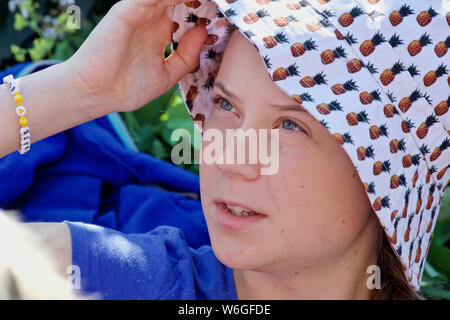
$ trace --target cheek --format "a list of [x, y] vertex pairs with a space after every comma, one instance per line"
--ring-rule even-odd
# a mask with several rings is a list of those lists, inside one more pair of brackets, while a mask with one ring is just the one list
[[218, 193], [214, 193], [217, 186], [217, 182], [215, 182], [215, 176], [214, 165], [202, 163], [199, 166], [199, 177], [201, 196], [201, 200], [204, 212], [207, 212], [210, 208], [205, 206], [209, 206], [212, 199]]
[[337, 250], [341, 247], [345, 247], [357, 237], [369, 217], [370, 207], [364, 188], [351, 161], [347, 157], [344, 150], [336, 149], [333, 155], [323, 150], [305, 147], [294, 154], [287, 154], [287, 151], [280, 151], [280, 168], [279, 175], [273, 177], [274, 181], [279, 186], [276, 197], [281, 217], [277, 229], [282, 237], [299, 247], [304, 252], [321, 252], [325, 253], [329, 250]]

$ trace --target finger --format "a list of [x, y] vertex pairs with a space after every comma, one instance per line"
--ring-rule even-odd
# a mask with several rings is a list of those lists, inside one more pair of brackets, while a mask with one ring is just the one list
[[134, 27], [139, 26], [141, 22], [148, 21], [149, 14], [149, 10], [151, 10], [152, 14], [156, 16], [160, 13], [165, 12], [171, 17], [175, 6], [185, 1], [182, 0], [129, 0], [127, 1], [120, 1], [115, 4], [110, 11], [115, 13], [130, 25]]
[[181, 3], [186, 2], [186, 0], [130, 0], [139, 5], [157, 5], [170, 6], [174, 6]]
[[197, 26], [190, 29], [183, 37], [180, 41], [177, 48], [164, 62], [166, 69], [169, 75], [169, 88], [173, 86], [177, 82], [185, 75], [196, 67], [199, 63], [201, 50], [207, 37], [207, 30], [202, 26]]

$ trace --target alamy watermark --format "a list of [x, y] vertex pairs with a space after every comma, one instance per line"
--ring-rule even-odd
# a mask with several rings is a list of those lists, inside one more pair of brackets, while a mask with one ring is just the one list
[[66, 27], [70, 30], [80, 29], [81, 27], [81, 10], [79, 6], [75, 5], [72, 5], [68, 6], [66, 11], [69, 16], [66, 22]]
[[79, 290], [81, 289], [81, 270], [79, 266], [77, 265], [71, 265], [67, 267], [66, 272], [69, 276], [66, 280], [66, 284], [69, 289], [74, 290], [74, 289]]
[[[194, 154], [194, 163], [199, 164], [203, 163], [210, 164], [255, 164], [259, 163], [261, 167], [260, 175], [273, 175], [277, 173], [279, 168], [279, 129], [249, 129], [245, 131], [242, 129], [226, 129], [224, 138], [222, 131], [212, 128], [203, 131], [202, 139], [200, 133], [194, 130], [194, 149], [200, 150], [199, 154]], [[182, 140], [172, 148], [171, 157], [172, 162], [178, 165], [182, 163], [188, 164], [192, 164], [191, 145], [192, 138], [188, 130], [184, 129], [175, 129], [171, 136], [172, 142]], [[201, 140], [209, 142], [204, 149]], [[248, 140], [248, 148], [245, 146]], [[224, 154], [224, 142], [226, 150]], [[270, 150], [267, 146], [270, 145]]]
[[377, 265], [369, 265], [366, 272], [369, 274], [371, 274], [368, 278], [366, 284], [368, 289], [372, 290], [375, 289], [381, 289], [381, 270], [379, 266]]

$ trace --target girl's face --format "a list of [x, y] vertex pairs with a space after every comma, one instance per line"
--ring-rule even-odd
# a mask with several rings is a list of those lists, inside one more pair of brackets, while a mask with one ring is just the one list
[[[360, 243], [363, 236], [374, 235], [376, 216], [373, 212], [361, 181], [348, 155], [326, 128], [308, 113], [296, 102], [273, 83], [257, 50], [239, 31], [235, 31], [228, 44], [213, 89], [214, 97], [220, 97], [205, 124], [204, 131], [213, 128], [220, 130], [225, 138], [225, 129], [279, 129], [279, 169], [275, 175], [260, 175], [260, 163], [248, 164], [248, 145], [246, 150], [247, 164], [200, 164], [201, 199], [214, 252], [220, 261], [231, 268], [260, 271], [286, 272], [339, 258]], [[215, 201], [219, 198], [238, 203], [265, 214], [263, 218], [239, 230], [231, 229], [218, 221], [218, 205]], [[272, 106], [296, 106], [297, 111]], [[203, 141], [203, 150], [211, 142]], [[232, 96], [224, 93], [223, 86]]]

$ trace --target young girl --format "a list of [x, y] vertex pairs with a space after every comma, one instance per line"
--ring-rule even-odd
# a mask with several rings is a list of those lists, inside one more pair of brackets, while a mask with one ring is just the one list
[[[181, 1], [127, 1], [116, 4], [76, 54], [66, 62], [21, 79], [20, 86], [29, 107], [28, 116], [34, 141], [113, 111], [133, 110], [166, 91], [178, 81], [189, 110], [201, 129], [279, 129], [279, 171], [273, 175], [260, 175], [261, 164], [200, 164], [201, 200], [212, 244], [195, 250], [188, 247], [179, 229], [163, 225], [146, 234], [125, 235], [105, 228], [73, 222], [40, 226], [42, 234], [57, 232], [66, 242], [66, 249], [58, 254], [62, 266], [77, 264], [81, 269], [83, 291], [102, 293], [104, 298], [193, 299], [323, 299], [416, 298], [424, 263], [440, 203], [448, 178], [448, 114], [438, 102], [446, 100], [449, 92], [440, 54], [427, 51], [426, 59], [412, 59], [407, 46], [418, 33], [410, 30], [425, 28], [437, 45], [448, 27], [443, 6], [438, 0], [422, 14], [419, 0], [395, 13], [391, 1], [352, 2], [349, 7], [328, 4], [324, 1], [304, 1], [300, 3], [257, 1], [195, 1], [171, 7]], [[16, 142], [13, 101], [3, 86], [0, 91], [3, 116], [0, 121], [5, 133], [0, 139], [0, 155], [13, 152]], [[165, 61], [162, 50], [171, 39], [175, 52]], [[373, 290], [368, 277], [381, 276], [381, 288]], [[389, 19], [393, 28], [405, 18], [399, 29], [389, 29], [385, 21], [376, 19]], [[428, 68], [437, 64], [434, 74], [427, 76]], [[236, 217], [252, 210], [256, 215]], [[417, 66], [406, 69], [413, 60]]]

